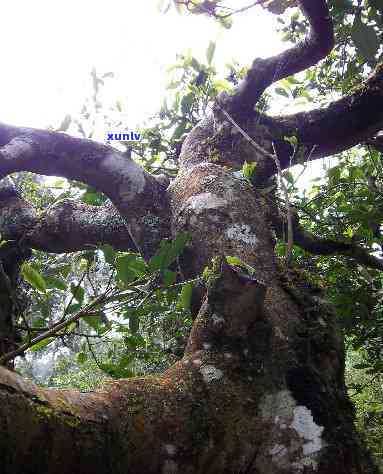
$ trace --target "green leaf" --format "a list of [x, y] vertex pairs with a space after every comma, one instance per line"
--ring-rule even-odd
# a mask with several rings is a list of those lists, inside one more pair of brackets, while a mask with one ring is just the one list
[[296, 136], [284, 136], [284, 140], [286, 141], [295, 148], [298, 144], [298, 140]]
[[163, 273], [163, 283], [165, 286], [169, 286], [176, 282], [177, 273], [173, 271], [166, 269]]
[[102, 333], [106, 331], [109, 326], [105, 315], [103, 311], [99, 311], [97, 312], [91, 313], [86, 316], [82, 318], [86, 323], [87, 324], [98, 333]]
[[214, 55], [216, 47], [216, 46], [215, 42], [210, 41], [206, 52], [206, 56], [208, 64], [211, 65]]
[[74, 303], [70, 305], [69, 305], [67, 309], [66, 310], [66, 314], [70, 314], [78, 312], [81, 308], [81, 304], [79, 303]]
[[116, 256], [116, 252], [111, 245], [107, 244], [105, 244], [100, 247], [100, 250], [103, 252], [105, 260], [108, 264], [113, 265], [114, 265]]
[[83, 302], [85, 294], [85, 290], [80, 286], [75, 285], [77, 284], [71, 283], [70, 290], [74, 297], [80, 304]]
[[194, 285], [191, 283], [186, 283], [186, 284], [182, 286], [182, 287], [177, 305], [178, 308], [181, 308], [185, 310], [190, 310], [192, 296], [192, 292]]
[[202, 71], [201, 70], [201, 66], [197, 60], [193, 57], [192, 56], [190, 64], [193, 68], [194, 69], [198, 72]]
[[251, 178], [255, 170], [257, 163], [255, 162], [248, 163], [245, 161], [242, 167], [242, 172], [244, 176], [248, 179], [252, 179]]
[[120, 256], [116, 259], [117, 277], [120, 280], [125, 283], [129, 283], [137, 278], [142, 276], [146, 273], [147, 267], [145, 262], [142, 257], [137, 254], [129, 253]]
[[49, 289], [53, 289], [53, 288], [65, 291], [67, 288], [67, 282], [63, 279], [59, 277], [51, 276], [47, 276], [45, 277], [46, 287]]
[[181, 254], [184, 249], [187, 242], [190, 238], [189, 234], [185, 233], [179, 233], [175, 240], [171, 241], [163, 240], [160, 245], [160, 249], [156, 253], [149, 261], [148, 265], [151, 272], [158, 271], [163, 271], [169, 267], [177, 258]]
[[139, 318], [137, 314], [136, 313], [129, 315], [129, 328], [132, 334], [137, 334], [137, 333], [139, 330]]
[[31, 351], [35, 352], [40, 350], [45, 347], [49, 344], [55, 339], [51, 337], [43, 340], [37, 343], [30, 348]]
[[366, 61], [374, 60], [379, 48], [380, 44], [379, 40], [375, 31], [373, 27], [369, 26], [362, 22], [360, 16], [357, 16], [352, 27], [351, 36], [358, 52]]
[[77, 357], [77, 359], [78, 363], [83, 364], [85, 363], [87, 359], [87, 355], [83, 352], [80, 352]]
[[233, 87], [231, 83], [228, 81], [224, 79], [217, 79], [219, 80], [214, 80], [213, 83], [214, 88], [219, 92], [224, 91], [228, 92], [232, 90]]
[[194, 94], [190, 93], [189, 93], [182, 98], [181, 103], [181, 110], [184, 115], [188, 113], [191, 109], [192, 105], [194, 101]]
[[245, 270], [251, 275], [255, 274], [255, 269], [251, 266], [246, 263], [236, 256], [226, 256], [225, 258], [227, 263], [231, 266], [235, 267], [239, 267]]
[[290, 96], [288, 92], [283, 88], [279, 87], [276, 87], [275, 90], [276, 93], [283, 96], [287, 98], [290, 98]]
[[288, 183], [293, 185], [295, 182], [294, 177], [290, 171], [284, 171], [282, 174], [282, 176]]
[[229, 265], [237, 266], [241, 266], [245, 263], [238, 257], [234, 256], [226, 256], [226, 260]]
[[45, 293], [46, 291], [46, 283], [44, 277], [34, 268], [29, 264], [25, 262], [22, 266], [21, 269], [21, 273], [24, 279], [35, 289], [40, 292]]

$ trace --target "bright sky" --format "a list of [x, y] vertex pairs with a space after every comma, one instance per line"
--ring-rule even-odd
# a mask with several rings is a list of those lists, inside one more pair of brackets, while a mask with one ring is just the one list
[[205, 51], [210, 40], [217, 41], [215, 64], [220, 69], [228, 60], [236, 58], [241, 64], [248, 64], [257, 56], [269, 56], [285, 48], [275, 31], [275, 17], [265, 12], [259, 7], [237, 16], [232, 30], [224, 30], [210, 19], [197, 15], [186, 16], [177, 14], [174, 9], [166, 14], [160, 14], [157, 8], [158, 0], [113, 0], [98, 2], [87, 0], [37, 0], [31, 1], [16, 0], [3, 2], [1, 6], [2, 22], [0, 30], [0, 41], [2, 45], [2, 71], [0, 82], [1, 121], [12, 124], [44, 128], [51, 124], [57, 125], [67, 113], [77, 113], [90, 91], [90, 71], [94, 66], [99, 73], [113, 71], [116, 75], [116, 80], [110, 80], [108, 93], [112, 101], [121, 100], [128, 110], [129, 129], [159, 109], [166, 80], [165, 70], [167, 66], [175, 62], [176, 54], [190, 47], [195, 57], [205, 59]]
[[[111, 0], [107, 1], [75, 0], [35, 0], [30, 2], [25, 0], [14, 0], [1, 3], [2, 24], [0, 30], [0, 43], [2, 47], [2, 70], [0, 81], [1, 122], [15, 125], [42, 128], [59, 125], [66, 114], [77, 115], [84, 103], [85, 98], [91, 94], [91, 70], [95, 67], [99, 75], [112, 71], [116, 78], [107, 80], [104, 92], [110, 103], [114, 105], [118, 99], [123, 105], [122, 121], [128, 129], [133, 129], [159, 110], [169, 78], [166, 74], [167, 67], [176, 61], [176, 54], [190, 48], [197, 59], [206, 62], [205, 55], [209, 40], [215, 41], [217, 45], [214, 61], [215, 66], [223, 75], [224, 65], [234, 59], [243, 65], [251, 63], [255, 57], [266, 57], [283, 51], [286, 47], [276, 31], [276, 17], [258, 7], [235, 16], [233, 27], [229, 30], [223, 29], [213, 20], [203, 16], [191, 15], [180, 15], [173, 9], [166, 14], [158, 12], [158, 0]], [[323, 173], [319, 169], [319, 163], [311, 163], [299, 182], [307, 186], [310, 175]], [[248, 0], [235, 0], [234, 4], [238, 7], [248, 4]], [[105, 136], [106, 130], [100, 130], [100, 138]], [[281, 100], [280, 104], [288, 104], [288, 100]]]

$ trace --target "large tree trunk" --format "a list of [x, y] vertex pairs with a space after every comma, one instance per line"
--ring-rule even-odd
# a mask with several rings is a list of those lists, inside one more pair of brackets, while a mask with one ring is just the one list
[[[274, 231], [282, 229], [269, 179], [292, 164], [297, 157], [284, 137], [295, 137], [306, 161], [339, 152], [371, 137], [383, 127], [383, 66], [378, 67], [366, 83], [349, 95], [323, 109], [274, 119], [255, 112], [254, 107], [268, 85], [314, 64], [331, 50], [334, 41], [330, 16], [325, 0], [297, 0], [311, 27], [306, 40], [275, 57], [256, 60], [235, 94], [217, 99], [212, 116], [195, 127], [182, 146], [179, 175], [168, 189], [122, 153], [107, 146], [57, 133], [0, 125], [0, 178], [22, 170], [79, 180], [107, 194], [119, 213], [110, 225], [109, 209], [61, 202], [40, 218], [12, 192], [0, 193], [0, 229], [5, 239], [22, 240], [28, 246], [48, 251], [73, 251], [91, 243], [109, 243], [119, 249], [138, 248], [145, 258], [152, 255], [161, 240], [180, 231], [188, 231], [192, 239], [180, 263], [184, 278], [193, 277], [212, 264], [207, 290], [197, 316], [183, 358], [162, 375], [110, 382], [103, 390], [91, 393], [39, 389], [5, 368], [0, 368], [0, 474], [155, 474], [239, 473], [270, 474], [316, 473], [323, 474], [367, 474], [377, 472], [358, 440], [353, 423], [353, 408], [347, 396], [344, 380], [344, 346], [332, 311], [297, 271], [289, 270], [276, 259]], [[359, 262], [383, 270], [383, 262], [352, 242], [317, 240], [295, 224], [298, 245], [320, 253], [340, 252], [355, 257]], [[12, 306], [0, 278], [0, 337], [11, 330], [8, 319]], [[254, 187], [232, 172], [241, 168], [245, 161], [256, 163]], [[233, 256], [254, 268], [254, 272], [233, 268], [225, 263], [225, 256]], [[21, 228], [25, 215], [35, 228], [29, 233]], [[98, 217], [89, 223], [87, 215]]]
[[182, 262], [185, 275], [194, 275], [218, 255], [235, 255], [255, 268], [255, 277], [235, 271], [217, 258], [213, 266], [206, 296], [194, 324], [183, 359], [160, 376], [110, 382], [100, 393], [82, 393], [39, 389], [6, 370], [0, 368], [0, 470], [1, 474], [170, 473], [246, 473], [269, 474], [287, 473], [356, 474], [377, 472], [360, 446], [353, 424], [353, 408], [347, 396], [344, 381], [344, 348], [332, 312], [297, 272], [286, 271], [274, 255], [274, 240], [270, 226], [271, 200], [217, 164], [199, 162], [195, 149], [202, 146], [198, 126], [185, 144], [182, 160], [185, 165], [170, 190], [173, 207], [173, 231], [186, 230], [192, 235], [192, 242]]

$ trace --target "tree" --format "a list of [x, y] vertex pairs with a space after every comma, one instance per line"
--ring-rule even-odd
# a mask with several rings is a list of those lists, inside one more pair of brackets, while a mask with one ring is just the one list
[[[183, 142], [177, 176], [169, 187], [135, 163], [130, 157], [109, 146], [61, 133], [0, 125], [0, 177], [22, 170], [78, 180], [105, 194], [115, 206], [92, 206], [63, 200], [39, 218], [12, 186], [5, 185], [1, 192], [1, 235], [8, 241], [1, 248], [1, 315], [2, 363], [7, 363], [24, 348], [12, 350], [16, 342], [12, 325], [22, 299], [16, 286], [19, 268], [32, 247], [51, 252], [69, 252], [102, 242], [123, 250], [136, 249], [150, 262], [162, 240], [186, 234], [191, 237], [178, 261], [185, 282], [204, 271], [206, 286], [195, 290], [193, 307], [198, 309], [182, 359], [159, 376], [118, 380], [93, 393], [46, 390], [36, 387], [6, 368], [0, 368], [0, 465], [4, 474], [61, 473], [253, 472], [258, 473], [371, 473], [376, 471], [355, 432], [352, 407], [344, 385], [344, 346], [332, 309], [322, 301], [314, 287], [288, 265], [293, 243], [315, 254], [346, 254], [361, 264], [382, 270], [383, 262], [353, 240], [319, 238], [302, 228], [282, 184], [286, 207], [280, 206], [275, 183], [284, 171], [298, 162], [311, 161], [340, 152], [367, 140], [379, 145], [383, 116], [383, 69], [380, 64], [366, 81], [349, 94], [326, 107], [289, 116], [271, 117], [254, 109], [266, 88], [275, 82], [310, 67], [329, 54], [334, 45], [332, 20], [325, 0], [297, 2], [311, 29], [304, 40], [276, 57], [255, 60], [235, 93], [218, 95], [211, 114], [195, 126]], [[88, 314], [110, 295], [107, 290], [87, 306], [60, 323], [62, 328]], [[275, 234], [287, 238], [288, 250], [285, 265], [276, 258]], [[199, 2], [201, 10], [214, 14], [216, 2]], [[250, 179], [239, 178], [233, 171], [243, 169]], [[43, 285], [31, 268], [28, 279]], [[269, 2], [273, 8], [282, 8], [284, 2]], [[41, 337], [48, 338], [58, 326]]]

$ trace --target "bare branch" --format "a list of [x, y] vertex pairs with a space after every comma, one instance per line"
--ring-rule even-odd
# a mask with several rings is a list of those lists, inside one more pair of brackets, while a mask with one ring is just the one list
[[[314, 150], [306, 158], [312, 160], [339, 153], [365, 141], [383, 149], [381, 139], [375, 139], [372, 144], [370, 140], [377, 132], [383, 129], [383, 64], [380, 64], [366, 82], [356, 89], [352, 94], [332, 103], [328, 107], [307, 112], [303, 112], [288, 116], [276, 118], [277, 122], [292, 134], [297, 136], [299, 143], [309, 150]], [[282, 168], [290, 167], [290, 156], [285, 156], [281, 161]]]
[[113, 205], [109, 203], [104, 206], [92, 206], [66, 199], [55, 204], [39, 215], [34, 208], [19, 195], [14, 187], [2, 187], [0, 191], [0, 233], [3, 240], [13, 240], [29, 247], [48, 252], [57, 253], [73, 252], [91, 248], [104, 244], [110, 244], [117, 250], [136, 250], [125, 223]]
[[27, 342], [19, 347], [13, 351], [6, 354], [0, 357], [0, 365], [4, 365], [8, 361], [13, 359], [19, 355], [24, 353], [28, 349], [40, 342], [50, 337], [54, 336], [61, 330], [65, 328], [70, 324], [80, 319], [81, 317], [88, 316], [90, 311], [99, 305], [105, 302], [111, 291], [109, 288], [104, 293], [100, 295], [82, 309], [73, 315], [69, 317], [65, 320], [54, 325], [48, 330], [40, 334], [30, 341]]
[[[353, 242], [340, 241], [332, 239], [327, 239], [318, 237], [301, 227], [297, 214], [294, 214], [293, 223], [293, 229], [294, 243], [310, 253], [318, 255], [344, 255], [353, 259], [358, 263], [362, 265], [380, 270], [383, 270], [383, 260], [371, 255], [367, 250]], [[285, 240], [287, 233], [287, 225], [285, 221], [282, 217], [272, 216], [273, 224], [278, 237]]]
[[234, 95], [230, 96], [220, 97], [222, 107], [237, 119], [246, 118], [253, 113], [254, 107], [264, 90], [273, 83], [283, 78], [306, 69], [316, 63], [330, 52], [334, 45], [333, 25], [327, 5], [325, 0], [299, 0], [298, 4], [310, 24], [310, 31], [304, 41], [276, 56], [265, 59], [257, 58], [253, 63], [244, 80], [239, 86]]
[[169, 206], [166, 188], [127, 156], [109, 146], [88, 140], [71, 137], [63, 133], [16, 127], [0, 124], [0, 178], [18, 171], [29, 171], [41, 174], [59, 176], [84, 182], [105, 193], [112, 201], [125, 219], [132, 239], [146, 258], [155, 251], [160, 240], [170, 234]]

